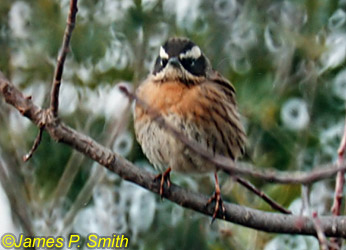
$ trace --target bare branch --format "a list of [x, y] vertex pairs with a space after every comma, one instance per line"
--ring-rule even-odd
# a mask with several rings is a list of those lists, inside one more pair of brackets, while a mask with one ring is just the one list
[[[69, 13], [67, 19], [67, 24], [65, 30], [62, 47], [59, 54], [57, 62], [57, 66], [55, 70], [54, 79], [52, 87], [50, 109], [54, 117], [57, 117], [58, 113], [59, 99], [59, 93], [61, 82], [64, 67], [64, 63], [69, 49], [69, 45], [74, 27], [75, 26], [76, 14], [78, 10], [77, 7], [77, 0], [70, 0], [70, 8]], [[32, 156], [38, 147], [41, 141], [42, 134], [45, 124], [44, 120], [39, 127], [39, 132], [29, 153], [23, 156], [23, 161], [28, 161]], [[26, 99], [32, 99], [30, 97]]]
[[38, 135], [37, 135], [33, 145], [31, 149], [27, 154], [23, 156], [23, 161], [25, 162], [29, 160], [38, 147], [41, 141], [42, 135], [44, 129], [44, 125], [43, 125], [39, 127], [39, 131]]
[[309, 214], [311, 214], [310, 197], [310, 186], [308, 185], [302, 185], [301, 187], [302, 205], [300, 213], [302, 215], [304, 212], [305, 211]]
[[316, 236], [319, 242], [320, 248], [322, 250], [328, 250], [328, 245], [329, 243], [324, 233], [319, 220], [318, 215], [316, 211], [311, 212], [310, 199], [310, 187], [306, 185], [302, 185], [302, 205], [301, 214], [303, 214], [304, 210], [310, 215], [313, 220], [314, 225], [316, 232]]
[[314, 222], [314, 226], [316, 230], [317, 233], [317, 237], [320, 245], [320, 249], [323, 250], [328, 250], [328, 242], [321, 226], [321, 224], [317, 214], [317, 212], [313, 212], [312, 215], [313, 220]]
[[285, 208], [276, 202], [266, 194], [262, 191], [255, 187], [254, 185], [242, 178], [237, 176], [234, 176], [234, 177], [238, 183], [239, 183], [261, 198], [273, 208], [273, 209], [278, 211], [284, 214], [291, 214], [293, 213], [289, 210]]
[[[343, 194], [343, 188], [345, 183], [345, 179], [344, 174], [345, 176], [345, 170], [338, 172], [336, 179], [335, 189], [334, 200], [332, 208], [332, 211], [333, 215], [340, 215], [341, 206], [342, 202]], [[338, 151], [338, 156], [337, 165], [339, 166], [343, 165], [344, 160], [343, 159], [346, 146], [346, 122], [345, 120], [344, 130], [341, 142]]]
[[59, 101], [59, 93], [61, 82], [64, 67], [64, 63], [68, 52], [69, 52], [69, 45], [71, 38], [72, 32], [75, 26], [76, 14], [78, 10], [77, 7], [77, 0], [70, 0], [70, 8], [69, 13], [67, 19], [67, 25], [65, 31], [61, 50], [60, 51], [57, 61], [57, 66], [55, 70], [54, 78], [51, 95], [50, 109], [53, 114], [54, 117], [57, 117], [58, 113]]
[[[125, 159], [99, 144], [87, 136], [78, 132], [67, 126], [51, 115], [35, 105], [32, 101], [25, 98], [21, 92], [0, 74], [0, 91], [6, 102], [12, 105], [20, 111], [38, 126], [44, 119], [46, 122], [45, 130], [57, 141], [67, 144], [110, 170], [116, 173], [122, 178], [137, 184], [155, 193], [159, 193], [159, 183], [153, 181], [155, 175], [149, 172], [135, 166]], [[248, 227], [268, 232], [276, 233], [316, 235], [316, 231], [312, 217], [305, 217], [294, 215], [287, 215], [261, 211], [234, 204], [223, 202], [226, 209], [225, 215], [225, 220]], [[207, 215], [211, 217], [214, 211], [212, 206], [205, 207], [208, 197], [182, 188], [176, 185], [172, 184], [169, 191], [164, 192], [164, 197], [179, 205]], [[322, 230], [326, 236], [341, 237], [346, 238], [346, 216], [323, 216], [319, 217]]]
[[[345, 170], [341, 170], [343, 171], [338, 172], [336, 179], [335, 188], [334, 198], [333, 205], [331, 210], [333, 215], [337, 216], [341, 214], [341, 208], [343, 196], [343, 191], [345, 183]], [[337, 165], [340, 166], [344, 164], [344, 154], [346, 147], [346, 119], [345, 122], [343, 134], [338, 151], [338, 156]], [[342, 242], [338, 239], [332, 238], [331, 242], [338, 246], [336, 247], [338, 248], [331, 248], [331, 250], [341, 248], [342, 244]]]
[[245, 163], [235, 163], [232, 159], [219, 155], [213, 155], [199, 144], [190, 140], [174, 127], [170, 124], [153, 108], [149, 106], [134, 94], [129, 92], [124, 86], [119, 86], [121, 91], [132, 100], [136, 100], [136, 103], [142, 106], [152, 118], [157, 123], [168, 131], [187, 146], [194, 152], [200, 155], [207, 160], [215, 164], [218, 168], [231, 175], [236, 175], [249, 176], [270, 182], [274, 182], [284, 184], [309, 184], [320, 180], [329, 178], [335, 175], [339, 171], [346, 171], [346, 165], [337, 166], [334, 164], [328, 164], [321, 167], [315, 167], [315, 170], [308, 172], [300, 172], [302, 171], [290, 172], [276, 171], [274, 170], [266, 171], [261, 167], [257, 167], [255, 168]]

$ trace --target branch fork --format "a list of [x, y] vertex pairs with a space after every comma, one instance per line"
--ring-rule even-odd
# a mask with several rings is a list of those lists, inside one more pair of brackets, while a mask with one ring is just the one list
[[[59, 95], [64, 66], [65, 60], [67, 55], [70, 50], [69, 47], [73, 29], [74, 31], [77, 11], [78, 13], [77, 2], [79, 0], [70, 0], [70, 8], [69, 13], [67, 19], [67, 25], [65, 29], [64, 36], [61, 49], [57, 61], [57, 65], [55, 71], [53, 83], [52, 85], [51, 100], [49, 109], [44, 110], [47, 112], [50, 112], [54, 117], [58, 118], [59, 99]], [[46, 122], [44, 121], [39, 125], [39, 131], [37, 136], [31, 149], [27, 154], [23, 156], [23, 161], [28, 161], [32, 156], [40, 144], [42, 136], [43, 131], [45, 127]], [[25, 115], [26, 110], [18, 110], [24, 115]], [[31, 100], [31, 97], [27, 97], [28, 100]]]

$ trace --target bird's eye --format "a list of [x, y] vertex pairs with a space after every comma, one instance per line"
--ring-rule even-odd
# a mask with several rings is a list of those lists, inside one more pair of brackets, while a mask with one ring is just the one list
[[181, 61], [183, 65], [186, 69], [188, 69], [192, 67], [195, 67], [196, 60], [191, 58], [183, 58]]
[[168, 60], [167, 59], [161, 58], [161, 59], [160, 63], [162, 67], [165, 67], [168, 62]]

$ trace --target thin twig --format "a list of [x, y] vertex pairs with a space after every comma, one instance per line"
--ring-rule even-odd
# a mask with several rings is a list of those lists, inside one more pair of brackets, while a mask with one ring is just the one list
[[[337, 216], [341, 214], [341, 207], [343, 196], [343, 190], [345, 183], [345, 170], [341, 170], [343, 171], [338, 172], [336, 179], [334, 198], [332, 209], [331, 208], [333, 216]], [[342, 166], [344, 163], [344, 156], [346, 145], [346, 119], [345, 122], [343, 135], [338, 150], [338, 155], [337, 166]], [[335, 244], [341, 249], [342, 243], [339, 239], [331, 239], [331, 242]], [[335, 248], [331, 248], [331, 250], [333, 249]]]
[[231, 175], [236, 175], [249, 176], [266, 181], [284, 184], [310, 184], [314, 182], [332, 177], [339, 171], [346, 170], [346, 165], [338, 166], [334, 164], [328, 164], [309, 172], [303, 172], [299, 171], [293, 172], [287, 172], [272, 170], [264, 172], [263, 167], [252, 167], [248, 164], [244, 163], [237, 163], [237, 166], [234, 161], [229, 158], [219, 155], [213, 155], [198, 143], [190, 140], [174, 127], [165, 120], [160, 114], [160, 113], [153, 108], [148, 106], [144, 101], [137, 97], [134, 93], [130, 93], [125, 86], [120, 86], [119, 89], [131, 100], [135, 100], [137, 104], [142, 106], [152, 118], [152, 119], [182, 142], [194, 152], [200, 155], [200, 156], [213, 163], [220, 169]]
[[[343, 189], [345, 181], [344, 175], [346, 171], [341, 171], [337, 173], [335, 190], [334, 198], [334, 202], [332, 208], [332, 212], [334, 216], [340, 215], [341, 210], [341, 206], [343, 195]], [[337, 166], [342, 166], [344, 161], [343, 159], [346, 145], [346, 120], [345, 122], [343, 135], [338, 151], [338, 155]]]
[[317, 236], [319, 242], [320, 248], [322, 250], [328, 250], [328, 241], [324, 233], [322, 228], [321, 223], [318, 217], [317, 212], [313, 212], [312, 214], [312, 218], [314, 223], [314, 226], [316, 230]]
[[[75, 24], [76, 14], [78, 10], [77, 7], [77, 0], [70, 0], [70, 9], [67, 20], [67, 24], [64, 35], [62, 47], [59, 54], [57, 62], [57, 66], [55, 71], [54, 78], [51, 95], [51, 101], [50, 108], [52, 113], [55, 118], [58, 114], [59, 98], [59, 93], [63, 71], [65, 59], [67, 54], [69, 50], [69, 45], [71, 37]], [[29, 160], [38, 147], [41, 141], [42, 133], [44, 129], [45, 124], [43, 123], [41, 124], [39, 132], [29, 153], [22, 157], [24, 162]], [[31, 97], [26, 98], [31, 100]]]
[[38, 147], [41, 141], [44, 128], [44, 125], [43, 125], [39, 127], [39, 131], [36, 137], [33, 145], [31, 149], [27, 154], [23, 156], [23, 161], [25, 162], [29, 160]]
[[305, 210], [309, 215], [311, 213], [310, 206], [310, 186], [308, 185], [302, 185], [301, 190], [302, 202], [302, 206], [300, 214], [303, 215]]
[[311, 212], [309, 186], [303, 184], [302, 189], [302, 205], [301, 216], [303, 216], [303, 212], [305, 208], [308, 215], [311, 216], [315, 230], [316, 230], [316, 236], [319, 242], [320, 248], [322, 250], [328, 250], [328, 241], [323, 231], [320, 220], [319, 220], [317, 212]]
[[236, 176], [234, 176], [235, 180], [240, 184], [247, 188], [249, 190], [254, 193], [261, 198], [273, 208], [273, 209], [278, 211], [284, 214], [291, 214], [293, 213], [289, 210], [285, 208], [275, 201], [262, 191], [257, 188], [252, 184], [246, 180], [240, 177]]
[[57, 61], [57, 66], [55, 70], [54, 79], [52, 88], [51, 95], [50, 109], [54, 117], [58, 117], [59, 99], [59, 93], [61, 82], [64, 66], [65, 61], [67, 54], [69, 51], [69, 46], [71, 38], [72, 32], [75, 26], [76, 15], [78, 10], [77, 5], [77, 0], [70, 0], [70, 8], [69, 13], [67, 19], [67, 27], [66, 25], [62, 46]]

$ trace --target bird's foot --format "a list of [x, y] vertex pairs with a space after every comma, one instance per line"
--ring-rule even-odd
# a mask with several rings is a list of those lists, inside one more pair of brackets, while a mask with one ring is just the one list
[[212, 196], [209, 199], [206, 205], [207, 207], [215, 201], [214, 212], [213, 214], [211, 223], [213, 223], [216, 218], [217, 214], [220, 212], [222, 217], [223, 217], [224, 219], [226, 210], [223, 204], [222, 198], [221, 197], [221, 193], [216, 190]]
[[162, 200], [163, 197], [164, 189], [164, 187], [165, 182], [167, 183], [167, 187], [169, 191], [171, 185], [170, 176], [171, 168], [167, 168], [164, 172], [155, 176], [154, 181], [159, 180], [160, 180], [160, 188], [159, 192]]
[[214, 213], [213, 214], [211, 223], [213, 223], [216, 218], [217, 215], [220, 211], [222, 219], [223, 218], [225, 218], [225, 212], [226, 210], [223, 204], [221, 196], [221, 192], [218, 179], [217, 172], [214, 173], [215, 179], [215, 190], [214, 194], [210, 197], [206, 205], [207, 206], [215, 201]]

